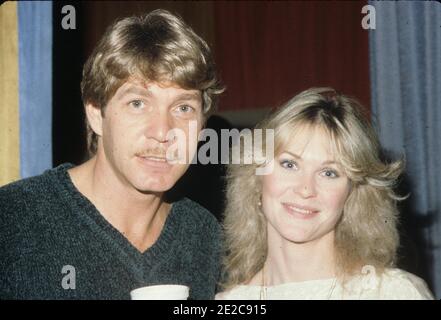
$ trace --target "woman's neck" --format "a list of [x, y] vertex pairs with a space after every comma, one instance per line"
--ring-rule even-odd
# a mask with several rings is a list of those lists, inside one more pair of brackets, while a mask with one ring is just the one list
[[336, 276], [335, 259], [334, 233], [333, 231], [316, 240], [302, 243], [294, 243], [285, 239], [278, 234], [268, 234], [268, 255], [264, 267], [263, 274], [265, 285], [269, 286], [292, 282], [298, 282], [312, 280], [333, 278]]

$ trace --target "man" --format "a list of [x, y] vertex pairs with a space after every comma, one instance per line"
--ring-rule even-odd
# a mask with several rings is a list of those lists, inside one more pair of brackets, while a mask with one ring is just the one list
[[88, 140], [92, 158], [80, 166], [64, 164], [41, 175], [8, 185], [0, 189], [0, 299], [129, 299], [131, 290], [144, 286], [160, 284], [182, 284], [190, 286], [190, 299], [213, 299], [219, 273], [220, 229], [213, 216], [199, 205], [185, 198], [173, 203], [167, 201], [165, 194], [185, 172], [195, 152], [197, 135], [184, 146], [185, 161], [169, 151], [177, 144], [177, 130], [191, 139], [190, 128], [193, 123], [198, 133], [214, 106], [217, 97], [222, 91], [216, 76], [209, 48], [183, 21], [164, 10], [156, 10], [143, 17], [131, 17], [120, 20], [109, 28], [84, 66], [81, 88], [88, 124]]

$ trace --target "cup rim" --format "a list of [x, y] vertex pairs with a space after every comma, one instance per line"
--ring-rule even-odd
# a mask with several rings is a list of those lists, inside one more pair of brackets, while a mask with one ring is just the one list
[[174, 290], [168, 294], [171, 296], [177, 295], [181, 295], [185, 294], [188, 298], [189, 292], [190, 287], [186, 285], [174, 284], [161, 284], [163, 285], [159, 285], [145, 286], [141, 287], [131, 290], [130, 293], [131, 296], [140, 294], [141, 295], [143, 291], [147, 292], [154, 291], [158, 294], [169, 291], [170, 290]]

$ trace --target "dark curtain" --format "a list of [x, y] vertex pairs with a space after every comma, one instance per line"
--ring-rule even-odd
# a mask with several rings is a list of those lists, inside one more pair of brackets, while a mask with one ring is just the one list
[[361, 27], [362, 14], [360, 9], [367, 3], [363, 1], [328, 1], [270, 2], [228, 2], [220, 1], [215, 3], [215, 20], [216, 54], [223, 79], [228, 88], [222, 100], [221, 110], [231, 110], [273, 107], [283, 103], [298, 92], [313, 86], [331, 86], [344, 93], [355, 96], [366, 105], [370, 104], [368, 53], [368, 32]]

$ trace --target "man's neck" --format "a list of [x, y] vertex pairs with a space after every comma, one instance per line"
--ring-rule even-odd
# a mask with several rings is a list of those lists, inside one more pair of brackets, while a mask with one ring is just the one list
[[142, 252], [151, 246], [157, 239], [161, 232], [170, 209], [171, 205], [163, 201], [162, 194], [153, 193], [149, 194], [141, 193], [119, 179], [110, 166], [104, 166], [99, 164], [96, 156], [83, 164], [68, 171], [72, 180], [79, 191], [91, 201], [106, 220], [126, 237], [131, 243], [135, 247]]

